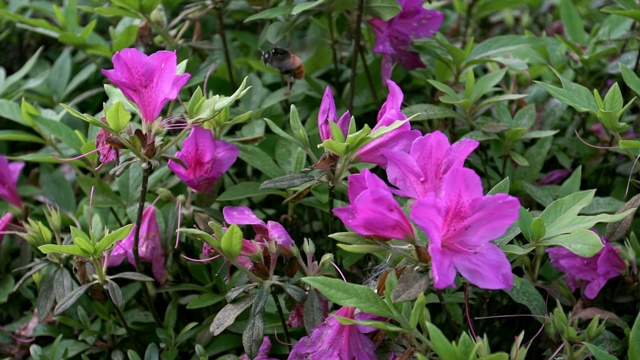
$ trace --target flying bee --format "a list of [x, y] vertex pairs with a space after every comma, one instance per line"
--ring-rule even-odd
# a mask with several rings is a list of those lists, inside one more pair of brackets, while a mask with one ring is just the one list
[[288, 75], [288, 89], [290, 93], [293, 85], [296, 79], [299, 80], [304, 79], [305, 71], [303, 63], [298, 56], [288, 50], [276, 47], [266, 52], [262, 52], [262, 60], [265, 65], [269, 65], [280, 71], [281, 75]]

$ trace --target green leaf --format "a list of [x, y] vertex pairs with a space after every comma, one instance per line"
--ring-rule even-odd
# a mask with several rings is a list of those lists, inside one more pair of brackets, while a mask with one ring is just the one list
[[[608, 351], [598, 347], [595, 345], [590, 343], [584, 342], [583, 344], [587, 347], [596, 360], [617, 360], [619, 359], [615, 356], [610, 354]], [[630, 356], [629, 359], [633, 359]]]
[[324, 321], [323, 312], [323, 305], [317, 291], [313, 290], [308, 292], [307, 298], [304, 304], [303, 311], [303, 319], [305, 328], [308, 333], [317, 326]]
[[[514, 284], [512, 289], [507, 292], [514, 301], [520, 304], [527, 306], [533, 315], [545, 316], [546, 312], [546, 304], [544, 299], [537, 289], [528, 281], [514, 275]], [[543, 318], [536, 317], [535, 319], [542, 322]]]
[[104, 237], [97, 243], [96, 248], [96, 253], [101, 253], [114, 244], [119, 241], [125, 238], [131, 231], [133, 224], [129, 224], [114, 231], [110, 233]]
[[109, 186], [107, 183], [101, 180], [86, 176], [78, 176], [76, 180], [78, 184], [88, 197], [92, 191], [92, 187], [94, 187], [93, 194], [93, 207], [123, 207], [124, 205], [121, 197], [116, 194]]
[[473, 48], [467, 59], [468, 62], [475, 59], [485, 58], [504, 53], [508, 53], [519, 48], [530, 48], [546, 44], [546, 40], [535, 36], [509, 35], [502, 36], [494, 36], [484, 41]]
[[285, 174], [283, 172], [275, 162], [270, 155], [269, 155], [261, 149], [256, 146], [252, 146], [241, 144], [236, 144], [240, 149], [239, 157], [244, 161], [262, 172], [271, 178], [276, 178]]
[[640, 78], [630, 69], [623, 63], [619, 62], [620, 71], [624, 81], [627, 86], [633, 90], [636, 94], [640, 95]]
[[584, 257], [592, 257], [603, 248], [602, 242], [597, 234], [590, 230], [582, 229], [584, 230], [577, 230], [570, 233], [547, 238], [537, 243], [537, 245], [552, 246], [552, 245], [564, 247], [577, 255]]
[[453, 110], [447, 107], [429, 104], [417, 104], [402, 109], [403, 113], [409, 118], [411, 122], [447, 118], [456, 118], [461, 116]]
[[115, 133], [119, 133], [120, 131], [124, 130], [126, 126], [129, 122], [131, 118], [131, 114], [125, 108], [123, 103], [119, 101], [113, 104], [106, 112], [106, 119], [109, 126], [113, 129]]
[[50, 165], [43, 165], [40, 168], [40, 182], [42, 189], [42, 194], [49, 200], [63, 209], [72, 212], [76, 212], [76, 198], [72, 186], [73, 184], [64, 176], [62, 168], [54, 168]]
[[237, 224], [232, 224], [227, 230], [223, 236], [221, 240], [221, 247], [225, 256], [229, 259], [233, 261], [238, 257], [242, 248], [243, 236], [242, 232]]
[[494, 195], [500, 193], [504, 193], [508, 194], [509, 193], [510, 185], [510, 181], [509, 177], [507, 177], [501, 181], [492, 188], [487, 194], [488, 195]]
[[83, 144], [82, 142], [71, 128], [62, 122], [49, 119], [40, 116], [36, 114], [32, 114], [30, 117], [46, 134], [51, 135], [57, 138], [62, 142], [75, 150], [79, 152]]
[[427, 327], [429, 335], [429, 338], [433, 346], [433, 349], [436, 353], [441, 359], [456, 359], [456, 353], [454, 348], [447, 338], [444, 335], [436, 326], [429, 322], [427, 322]]
[[61, 253], [83, 257], [88, 258], [91, 254], [86, 252], [82, 248], [77, 245], [62, 245], [50, 244], [46, 244], [38, 247], [41, 252], [45, 254], [52, 253]]
[[213, 320], [209, 330], [215, 336], [220, 335], [226, 328], [234, 323], [236, 318], [246, 309], [253, 304], [255, 298], [255, 294], [250, 294], [228, 304], [218, 312]]
[[564, 23], [564, 28], [567, 35], [571, 40], [578, 43], [583, 46], [587, 46], [587, 38], [584, 29], [584, 23], [580, 14], [574, 5], [572, 0], [561, 0], [560, 5], [560, 14], [563, 25]]
[[640, 359], [640, 312], [636, 317], [634, 324], [629, 334], [629, 340], [628, 359]]
[[383, 21], [387, 21], [394, 17], [400, 13], [402, 9], [398, 2], [395, 0], [365, 0], [364, 5], [364, 13], [383, 20]]
[[121, 288], [113, 281], [109, 279], [107, 279], [107, 286], [109, 295], [114, 304], [119, 308], [121, 308], [124, 302]]
[[620, 90], [619, 86], [616, 82], [608, 91], [604, 99], [604, 109], [616, 113], [622, 109], [623, 105], [623, 101], [622, 94]]
[[265, 181], [260, 185], [260, 189], [286, 189], [296, 187], [310, 182], [315, 181], [315, 177], [307, 174], [292, 174]]
[[579, 112], [584, 112], [588, 111], [594, 114], [598, 113], [598, 107], [595, 99], [592, 93], [585, 87], [575, 83], [565, 78], [558, 72], [555, 69], [551, 68], [559, 79], [561, 80], [562, 88], [547, 84], [543, 82], [535, 81], [535, 82], [549, 92], [553, 96], [562, 102], [573, 107]]
[[294, 16], [298, 15], [298, 14], [316, 7], [324, 3], [324, 0], [318, 0], [314, 1], [309, 1], [301, 3], [296, 4], [290, 14]]
[[547, 235], [550, 237], [564, 232], [562, 228], [566, 223], [574, 220], [577, 216], [581, 209], [590, 204], [595, 194], [595, 190], [588, 190], [575, 193], [551, 203], [540, 215], [541, 218], [547, 226], [548, 231]]
[[94, 282], [83, 285], [75, 289], [65, 297], [62, 301], [58, 303], [54, 310], [54, 316], [57, 316], [61, 314], [75, 303], [89, 288], [97, 282]]
[[[32, 142], [42, 144], [46, 143], [38, 136], [24, 131], [16, 130], [0, 130], [0, 141], [13, 141]], [[1, 111], [0, 113], [0, 117], [2, 117]]]
[[268, 188], [261, 188], [262, 183], [258, 182], [254, 182], [248, 181], [237, 184], [226, 189], [223, 193], [218, 196], [217, 201], [229, 201], [242, 199], [259, 196], [270, 195], [278, 195], [284, 198], [287, 197], [286, 191]]
[[197, 309], [207, 307], [215, 304], [220, 302], [225, 299], [224, 295], [212, 293], [205, 293], [196, 297], [189, 302], [186, 307], [188, 309]]
[[139, 281], [143, 281], [150, 282], [155, 281], [154, 279], [146, 275], [135, 272], [123, 272], [108, 277], [111, 279], [118, 278], [123, 278], [131, 280]]
[[296, 5], [286, 5], [284, 6], [273, 7], [248, 17], [244, 21], [245, 23], [248, 22], [260, 19], [273, 19], [285, 15], [289, 15]]
[[485, 94], [492, 90], [493, 87], [500, 82], [506, 73], [506, 69], [502, 69], [502, 70], [491, 73], [484, 76], [477, 80], [471, 94], [470, 98], [472, 102], [476, 102], [479, 99]]
[[347, 283], [341, 280], [322, 277], [305, 277], [302, 280], [321, 292], [327, 299], [342, 306], [356, 307], [365, 312], [372, 314], [395, 319], [395, 315], [389, 309], [386, 304], [373, 290], [366, 286]]

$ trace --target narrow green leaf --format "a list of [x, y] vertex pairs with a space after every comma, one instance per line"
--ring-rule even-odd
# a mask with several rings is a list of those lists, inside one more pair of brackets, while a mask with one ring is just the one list
[[228, 304], [218, 312], [213, 320], [209, 330], [215, 336], [217, 336], [229, 326], [233, 324], [236, 318], [246, 309], [253, 304], [255, 298], [255, 294], [250, 294], [243, 297], [238, 300]]
[[45, 245], [41, 245], [38, 249], [45, 254], [52, 253], [61, 253], [78, 256], [86, 258], [92, 254], [86, 252], [82, 248], [77, 245], [65, 245], [47, 244]]
[[636, 317], [634, 324], [629, 335], [629, 342], [628, 359], [640, 359], [640, 312]]
[[122, 278], [139, 281], [143, 281], [150, 282], [155, 281], [154, 279], [146, 275], [135, 272], [122, 272], [108, 277], [112, 279], [117, 278]]
[[113, 281], [109, 279], [107, 279], [107, 286], [109, 295], [114, 304], [119, 308], [121, 308], [124, 302], [123, 299], [122, 291], [118, 285]]
[[574, 5], [572, 0], [560, 0], [560, 14], [562, 22], [567, 35], [571, 40], [578, 43], [583, 46], [587, 46], [587, 38], [584, 29], [584, 23], [580, 14]]
[[95, 281], [90, 283], [82, 285], [74, 290], [65, 297], [62, 301], [58, 303], [54, 310], [54, 315], [57, 316], [61, 314], [75, 303], [89, 288], [98, 281]]
[[444, 335], [436, 326], [429, 322], [427, 322], [427, 327], [429, 335], [429, 338], [433, 346], [433, 349], [436, 353], [441, 359], [456, 359], [456, 353], [454, 348], [447, 338]]
[[[619, 359], [615, 356], [610, 354], [608, 351], [598, 347], [595, 345], [590, 343], [584, 342], [583, 344], [587, 347], [596, 360], [617, 360]], [[630, 356], [629, 359], [633, 359]]]
[[96, 246], [96, 252], [101, 253], [108, 248], [117, 242], [125, 238], [131, 231], [133, 224], [129, 224], [114, 231], [110, 233], [100, 240]]

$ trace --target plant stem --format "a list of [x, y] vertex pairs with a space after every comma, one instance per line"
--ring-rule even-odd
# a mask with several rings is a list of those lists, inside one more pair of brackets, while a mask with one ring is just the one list
[[353, 101], [355, 93], [355, 87], [357, 64], [358, 58], [358, 54], [360, 47], [361, 27], [363, 10], [364, 4], [364, 0], [358, 0], [357, 16], [356, 21], [355, 27], [354, 46], [353, 50], [352, 59], [350, 79], [350, 91], [349, 104], [348, 109], [353, 109]]
[[379, 100], [377, 96], [370, 71], [368, 65], [366, 61], [364, 50], [359, 44], [360, 49], [359, 51], [365, 72], [365, 73], [370, 90], [375, 103], [379, 105]]
[[118, 307], [113, 299], [109, 293], [109, 297], [114, 306], [116, 314], [120, 321], [126, 332], [128, 337], [130, 338], [134, 345], [134, 346], [139, 353], [142, 353], [144, 350], [134, 335], [133, 331], [132, 331], [128, 325], [124, 316], [119, 307]]
[[452, 315], [446, 305], [446, 303], [441, 291], [439, 290], [435, 290], [441, 305], [445, 313], [447, 319], [450, 325], [454, 332], [459, 333], [460, 330], [458, 325], [455, 322]]
[[218, 21], [218, 32], [222, 40], [223, 50], [225, 58], [229, 79], [232, 89], [236, 88], [235, 78], [234, 80], [232, 65], [230, 57], [229, 50], [227, 43], [226, 38], [223, 21], [224, 21], [223, 11], [222, 7], [216, 10]]
[[285, 340], [288, 345], [288, 346], [291, 351], [292, 347], [291, 342], [286, 321], [284, 317], [284, 313], [281, 305], [279, 299], [276, 294], [272, 292], [271, 294], [273, 298], [280, 318], [284, 333], [285, 337]]
[[[148, 166], [144, 169], [142, 179], [140, 196], [136, 221], [136, 226], [134, 234], [134, 241], [132, 249], [134, 257], [135, 267], [137, 272], [141, 273], [141, 267], [139, 251], [140, 232], [148, 184], [148, 180], [152, 170], [152, 167], [150, 163], [146, 163]], [[156, 323], [160, 327], [164, 326], [154, 306], [148, 289], [146, 284], [142, 282], [141, 286], [144, 299]]]
[[333, 65], [334, 69], [333, 74], [333, 78], [334, 84], [338, 84], [339, 72], [339, 68], [336, 47], [336, 41], [334, 32], [333, 19], [333, 15], [332, 2], [328, 5], [327, 13], [327, 17], [329, 33], [330, 37], [331, 45], [333, 60]]

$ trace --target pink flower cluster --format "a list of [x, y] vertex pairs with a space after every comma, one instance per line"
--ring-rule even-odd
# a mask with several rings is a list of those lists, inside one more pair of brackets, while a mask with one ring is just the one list
[[[519, 216], [519, 200], [504, 193], [485, 197], [480, 178], [473, 170], [463, 167], [465, 160], [478, 145], [477, 140], [465, 139], [451, 145], [445, 135], [439, 131], [421, 136], [415, 136], [407, 123], [407, 129], [400, 128], [386, 134], [358, 152], [363, 160], [385, 166], [389, 182], [396, 187], [391, 189], [386, 183], [368, 169], [348, 177], [349, 186], [348, 193], [350, 205], [334, 209], [334, 214], [357, 233], [377, 239], [394, 239], [414, 242], [416, 235], [410, 218], [429, 238], [428, 251], [431, 257], [434, 286], [439, 289], [453, 285], [457, 271], [471, 283], [486, 289], [511, 289], [513, 282], [511, 266], [504, 253], [492, 241], [503, 235]], [[379, 122], [406, 118], [399, 110], [403, 92], [392, 81], [388, 81], [390, 95], [379, 115]], [[392, 194], [411, 199], [406, 203], [411, 205], [409, 218]]]

